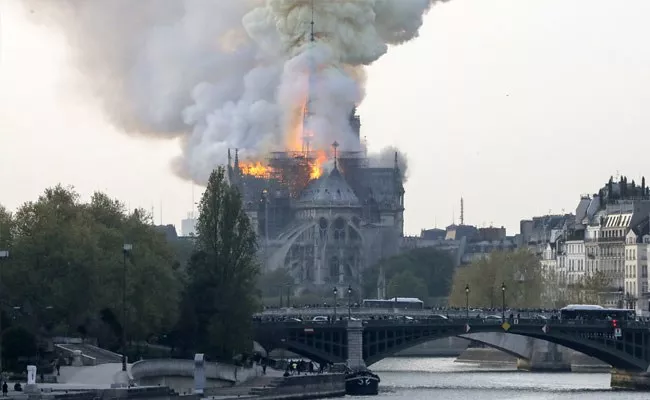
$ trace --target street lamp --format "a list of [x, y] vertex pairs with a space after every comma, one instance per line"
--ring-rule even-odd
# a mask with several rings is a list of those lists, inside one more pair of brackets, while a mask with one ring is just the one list
[[[0, 299], [0, 375], [2, 372], [2, 356], [1, 358], [2, 350], [2, 337], [1, 314], [2, 316], [1, 297]], [[5, 250], [0, 250], [0, 264], [4, 260], [9, 258], [9, 251]], [[1, 265], [0, 267], [0, 288], [1, 286], [1, 274], [2, 270]]]
[[502, 294], [502, 321], [505, 321], [505, 297], [506, 287], [504, 282], [503, 281], [501, 286]]
[[469, 319], [469, 297], [470, 289], [468, 284], [467, 283], [465, 288], [466, 300], [466, 318]]
[[122, 312], [122, 351], [122, 372], [127, 372], [126, 347], [127, 340], [126, 342], [127, 307], [126, 309], [127, 274], [126, 261], [127, 253], [132, 250], [132, 244], [125, 243], [123, 246], [123, 276], [122, 287], [123, 291]]
[[262, 193], [264, 204], [264, 216], [265, 222], [264, 231], [265, 235], [264, 256], [264, 272], [267, 273], [269, 268], [268, 263], [268, 257], [269, 239], [269, 235], [268, 231], [269, 227], [269, 219], [268, 209], [269, 201], [268, 194], [269, 194], [267, 189], [264, 189]]
[[349, 285], [348, 290], [348, 320], [352, 319], [351, 318], [351, 298], [352, 290], [351, 285]]
[[618, 307], [622, 308], [623, 306], [623, 287], [621, 287], [619, 286], [618, 290], [619, 298], [618, 303]]
[[337, 299], [338, 291], [336, 287], [333, 288], [334, 302], [334, 321], [336, 321], [337, 314], [336, 313], [337, 303]]

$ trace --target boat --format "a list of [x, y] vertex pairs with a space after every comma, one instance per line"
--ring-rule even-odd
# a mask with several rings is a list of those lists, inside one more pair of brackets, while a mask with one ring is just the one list
[[346, 385], [346, 394], [359, 396], [376, 395], [378, 394], [378, 386], [380, 382], [379, 376], [373, 373], [368, 369], [359, 369], [357, 370], [348, 370], [345, 377]]

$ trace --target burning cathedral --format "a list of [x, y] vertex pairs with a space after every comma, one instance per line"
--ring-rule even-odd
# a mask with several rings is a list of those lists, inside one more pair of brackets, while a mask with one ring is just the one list
[[[314, 30], [315, 3], [310, 2], [311, 19], [308, 40], [295, 59], [285, 69], [285, 82], [298, 82], [298, 95], [288, 107], [296, 111], [289, 114], [286, 144], [277, 151], [268, 152], [264, 160], [240, 160], [239, 150], [228, 150], [228, 179], [242, 193], [245, 209], [258, 235], [259, 251], [264, 273], [284, 268], [294, 279], [294, 294], [323, 292], [337, 288], [343, 294], [349, 286], [358, 294], [365, 270], [380, 259], [397, 253], [403, 232], [404, 195], [403, 176], [396, 153], [392, 162], [377, 165], [368, 158], [365, 141], [360, 140], [361, 121], [354, 106], [348, 106], [332, 97], [332, 90], [343, 87], [358, 87], [348, 75], [361, 67], [334, 63], [331, 49], [332, 37]], [[297, 8], [304, 15], [307, 10], [303, 5]], [[319, 10], [324, 19], [331, 18], [321, 12], [329, 9]], [[296, 29], [304, 25], [296, 22]]]
[[378, 167], [370, 166], [365, 148], [360, 139], [360, 119], [353, 110], [349, 121], [361, 151], [347, 151], [334, 142], [329, 149], [315, 151], [306, 147], [300, 151], [270, 152], [266, 163], [259, 162], [254, 164], [240, 162], [238, 152], [229, 153], [228, 172], [230, 182], [241, 190], [246, 211], [258, 235], [264, 272], [285, 268], [297, 283], [294, 291], [297, 295], [307, 290], [311, 292], [338, 287], [341, 294], [350, 286], [356, 290], [361, 287], [364, 270], [380, 259], [397, 253], [403, 231], [404, 189], [396, 153], [394, 166]]

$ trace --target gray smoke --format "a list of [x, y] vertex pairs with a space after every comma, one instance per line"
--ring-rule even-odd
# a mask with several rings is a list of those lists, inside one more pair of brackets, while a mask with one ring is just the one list
[[81, 85], [100, 100], [104, 112], [116, 127], [130, 133], [182, 138], [182, 156], [174, 162], [174, 169], [179, 175], [202, 183], [215, 165], [224, 164], [228, 148], [240, 148], [242, 157], [259, 157], [268, 151], [286, 147], [295, 148], [300, 134], [295, 130], [308, 92], [312, 101], [306, 125], [316, 148], [327, 148], [335, 139], [345, 146], [354, 146], [348, 122], [349, 111], [363, 100], [365, 75], [362, 69], [386, 53], [388, 45], [396, 45], [417, 37], [424, 15], [432, 5], [446, 0], [314, 0], [315, 44], [310, 43], [311, 0], [22, 0], [35, 22], [61, 30], [68, 41]]
[[392, 168], [395, 164], [395, 154], [397, 154], [397, 164], [403, 181], [408, 180], [408, 160], [406, 155], [393, 146], [384, 147], [380, 152], [369, 155], [369, 166], [374, 167]]

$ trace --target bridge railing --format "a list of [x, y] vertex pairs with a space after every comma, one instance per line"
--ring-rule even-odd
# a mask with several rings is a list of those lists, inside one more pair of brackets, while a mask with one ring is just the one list
[[[425, 309], [421, 310], [405, 309], [393, 309], [362, 307], [352, 307], [349, 312], [353, 317], [366, 316], [420, 316], [442, 315], [451, 318], [466, 317], [467, 313], [465, 310], [446, 310], [448, 311]], [[294, 308], [270, 309], [254, 315], [258, 317], [270, 316], [285, 317], [301, 317], [332, 316], [336, 313], [337, 317], [348, 317], [348, 307], [337, 307], [335, 312], [333, 307], [322, 308]], [[552, 313], [526, 311], [522, 312], [506, 310], [506, 316], [509, 316], [511, 312], [515, 315], [519, 314], [520, 318], [533, 318], [539, 315], [550, 317]], [[475, 318], [479, 314], [482, 316], [493, 315], [498, 316], [501, 312], [493, 311], [469, 311], [469, 318]]]
[[[414, 319], [395, 318], [393, 319], [363, 319], [363, 325], [370, 327], [375, 326], [398, 325], [420, 325], [455, 326], [467, 324], [471, 326], [498, 326], [502, 325], [504, 321], [497, 319], [458, 318], [442, 319], [412, 318]], [[533, 326], [541, 328], [546, 325], [551, 327], [554, 326], [579, 326], [587, 328], [613, 328], [611, 321], [603, 320], [542, 320], [538, 318], [520, 318], [518, 319], [505, 319], [512, 326]], [[345, 328], [348, 321], [324, 321], [262, 320], [256, 322], [259, 324], [280, 324], [284, 327], [289, 328]], [[621, 327], [630, 328], [646, 328], [650, 327], [650, 323], [634, 321], [621, 321]]]

